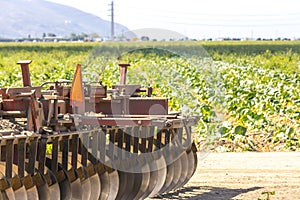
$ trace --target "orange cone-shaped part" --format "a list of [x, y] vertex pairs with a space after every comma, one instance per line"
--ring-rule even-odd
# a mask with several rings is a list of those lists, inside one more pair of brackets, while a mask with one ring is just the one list
[[85, 110], [84, 93], [83, 86], [81, 69], [81, 65], [79, 64], [78, 64], [76, 69], [74, 77], [70, 94], [70, 103], [73, 108], [73, 112], [77, 114], [83, 114]]

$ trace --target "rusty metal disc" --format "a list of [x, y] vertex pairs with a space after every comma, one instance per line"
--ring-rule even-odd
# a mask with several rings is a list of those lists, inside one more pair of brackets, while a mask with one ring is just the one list
[[[11, 186], [14, 192], [15, 199], [17, 200], [26, 199], [24, 200], [28, 199], [27, 196], [27, 192], [25, 187], [23, 183], [21, 178], [17, 175], [18, 168], [17, 166], [13, 164], [12, 167], [12, 173]], [[32, 194], [34, 196], [38, 196], [38, 195], [37, 191], [31, 190], [33, 191], [29, 191], [29, 194]], [[4, 165], [5, 167], [5, 164]], [[30, 193], [31, 192], [33, 193]]]
[[[72, 195], [72, 199], [82, 199], [83, 195], [82, 187], [80, 179], [79, 179], [75, 173], [77, 173], [72, 169], [68, 171], [69, 180], [71, 180], [71, 187]], [[70, 178], [71, 176], [72, 178], [72, 179]]]
[[158, 180], [159, 179], [160, 179], [158, 171], [158, 167], [155, 159], [153, 157], [152, 160], [151, 158], [149, 162], [150, 172], [150, 177], [148, 186], [146, 190], [142, 196], [141, 195], [140, 199], [144, 199], [148, 197], [155, 188], [156, 184], [157, 186]]
[[101, 184], [100, 179], [98, 175], [99, 174], [94, 174], [96, 175], [90, 176], [89, 180], [90, 178], [91, 189], [91, 193], [90, 200], [98, 200], [100, 196], [101, 192]]
[[55, 200], [60, 199], [61, 195], [59, 184], [57, 180], [55, 175], [54, 174], [51, 170], [47, 168], [47, 171], [45, 175], [44, 173], [44, 177], [48, 185], [50, 196], [50, 200]]
[[23, 185], [24, 185], [26, 190], [27, 196], [28, 199], [37, 200], [39, 199], [38, 191], [36, 186], [31, 176], [32, 175], [26, 175], [26, 176], [22, 178]]
[[125, 199], [132, 200], [134, 198], [139, 191], [140, 185], [141, 185], [143, 176], [142, 173], [133, 173], [133, 179], [134, 185], [132, 189], [129, 194], [129, 196]]
[[[91, 188], [90, 200], [98, 200], [100, 196], [101, 190], [101, 183], [100, 178], [95, 170], [95, 169], [94, 165], [90, 165], [86, 167], [85, 168], [87, 174], [85, 175], [87, 176], [90, 183]], [[83, 191], [85, 191], [84, 188]]]
[[123, 166], [126, 171], [118, 171], [120, 174], [120, 181], [118, 194], [116, 199], [128, 199], [132, 200], [139, 190], [140, 184], [142, 181], [141, 179], [142, 177], [140, 173], [133, 173], [135, 172], [134, 169], [137, 164], [138, 166], [137, 160], [132, 157], [133, 158], [128, 158], [128, 160], [122, 162], [124, 166]]
[[143, 181], [143, 173], [141, 173], [141, 164], [139, 160], [134, 157], [128, 161], [131, 163], [129, 171], [130, 171], [131, 176], [133, 184], [133, 187], [128, 190], [125, 198], [123, 199], [133, 200], [138, 193], [139, 193], [141, 185]]
[[72, 195], [71, 182], [69, 180], [65, 171], [61, 169], [56, 173], [56, 177], [58, 181], [60, 190], [60, 198], [66, 200], [72, 199]]
[[119, 171], [119, 175], [120, 179], [119, 178], [120, 183], [119, 186], [119, 190], [116, 199], [120, 199], [121, 200], [126, 199], [130, 196], [131, 192], [132, 191], [134, 187], [134, 183], [135, 179], [134, 178], [135, 174], [133, 173], [121, 171]]
[[119, 178], [119, 185], [117, 197], [115, 198], [119, 200], [128, 199], [130, 195], [131, 195], [134, 188], [134, 179], [135, 173], [131, 173], [130, 171], [131, 171], [134, 164], [134, 163], [130, 161], [132, 160], [129, 158], [121, 160], [117, 165], [123, 170], [118, 170]]
[[141, 172], [142, 176], [142, 180], [138, 188], [138, 191], [132, 199], [137, 200], [141, 198], [147, 191], [148, 185], [149, 187], [150, 179], [150, 167], [148, 163], [144, 161], [147, 161], [143, 159], [143, 162], [141, 159], [139, 162], [141, 166], [140, 165], [139, 169]]
[[100, 178], [98, 175], [98, 173], [96, 173], [93, 165], [89, 165], [91, 166], [83, 167], [84, 166], [81, 167], [76, 170], [79, 176], [81, 181], [81, 185], [83, 194], [83, 198], [90, 199], [90, 200], [99, 199], [101, 191], [101, 185]]
[[116, 197], [116, 200], [118, 200], [122, 199], [122, 197], [124, 194], [127, 188], [126, 189], [127, 185], [127, 172], [120, 171], [118, 172], [119, 176], [119, 184], [120, 182], [119, 186], [118, 193]]
[[14, 195], [16, 200], [25, 200], [29, 199], [27, 197], [27, 193], [25, 187], [26, 186], [16, 186], [19, 188], [15, 189], [14, 190], [14, 185], [18, 185], [20, 184], [16, 182], [21, 182], [20, 178], [17, 176], [15, 176], [12, 181], [15, 183], [12, 183], [13, 191], [14, 191]]
[[[9, 186], [9, 187], [4, 190], [2, 190], [0, 194], [1, 198], [0, 199], [6, 200], [10, 200], [10, 199], [14, 200], [15, 198], [14, 192], [12, 188], [12, 187]], [[0, 181], [8, 182], [3, 176]]]
[[0, 177], [1, 187], [1, 191], [0, 193], [1, 199], [6, 200], [10, 199], [14, 200], [15, 198], [15, 197], [12, 187], [11, 188], [10, 184], [4, 175], [5, 171], [5, 165], [1, 164], [0, 165]]
[[32, 177], [32, 178], [36, 185], [38, 193], [39, 199], [43, 199], [48, 200], [50, 199], [50, 191], [48, 185], [45, 180], [44, 175], [43, 177], [43, 173], [41, 173], [37, 170], [35, 174]]
[[168, 192], [174, 188], [174, 187], [178, 182], [180, 178], [182, 170], [184, 169], [182, 169], [181, 160], [181, 156], [175, 156], [175, 152], [170, 153], [173, 154], [176, 159], [173, 163], [174, 165], [174, 174], [172, 179], [171, 182], [168, 187], [167, 186], [163, 192], [164, 194], [164, 192]]
[[82, 166], [76, 169], [76, 174], [77, 172], [80, 181], [82, 193], [82, 197], [86, 198], [88, 200], [90, 199], [91, 193], [91, 185], [89, 177], [87, 174], [85, 167]]
[[[101, 185], [100, 178], [97, 173], [94, 166], [91, 162], [87, 161], [87, 166], [83, 166], [81, 163], [82, 156], [79, 153], [77, 156], [77, 167], [76, 171], [75, 171], [80, 181], [82, 193], [82, 198], [87, 199], [96, 199], [98, 200], [101, 192]], [[71, 165], [71, 154], [69, 154], [69, 166], [67, 167], [74, 167], [72, 166]], [[74, 198], [73, 195], [72, 198]]]
[[109, 175], [107, 171], [104, 171], [106, 172], [99, 174], [98, 172], [99, 179], [100, 177], [101, 187], [101, 191], [100, 195], [99, 200], [104, 200], [108, 199], [110, 188], [110, 179]]
[[[66, 176], [66, 179], [70, 182], [71, 196], [72, 199], [82, 199], [83, 195], [83, 190], [80, 178], [79, 178], [77, 173], [75, 169], [74, 168], [73, 169], [70, 161], [69, 163], [68, 161], [67, 166], [62, 166], [61, 162], [60, 164], [59, 162], [58, 165], [59, 169], [64, 171]], [[62, 152], [59, 152], [58, 154], [58, 158], [61, 159], [62, 157]], [[69, 154], [68, 157], [69, 157], [68, 160], [71, 161], [71, 154]], [[66, 167], [68, 170], [65, 170]]]
[[161, 194], [165, 192], [168, 187], [172, 184], [173, 177], [178, 175], [174, 175], [179, 171], [175, 171], [175, 167], [179, 168], [177, 162], [175, 162], [173, 153], [175, 153], [172, 151], [167, 153], [163, 153], [165, 158], [166, 159], [167, 167], [167, 173], [165, 181], [163, 187], [159, 190], [158, 194]]
[[187, 174], [185, 179], [182, 183], [177, 186], [179, 188], [183, 186], [189, 181], [193, 174], [195, 166], [194, 165], [195, 161], [194, 159], [194, 155], [192, 151], [190, 150], [188, 151], [186, 151], [187, 159], [187, 166], [188, 164]]
[[110, 188], [108, 196], [108, 198], [106, 199], [111, 200], [115, 200], [117, 196], [118, 192], [119, 184], [119, 178], [118, 171], [116, 170], [110, 170], [108, 174], [109, 176], [109, 180]]
[[167, 191], [167, 192], [173, 190], [178, 189], [185, 180], [186, 180], [188, 171], [189, 170], [187, 154], [185, 150], [181, 155], [179, 159], [181, 163], [181, 171], [178, 172], [178, 174], [180, 174], [179, 178], [176, 184], [176, 181], [173, 182], [170, 187]]
[[98, 163], [94, 165], [96, 173], [97, 174], [100, 181], [100, 187], [101, 187], [99, 196], [99, 200], [106, 200], [108, 197], [110, 189], [110, 184], [109, 175], [107, 170], [104, 165], [105, 164], [100, 163]]
[[[52, 161], [51, 159], [47, 157], [46, 160], [46, 165], [49, 170], [48, 169], [49, 174], [49, 178], [54, 179], [56, 179], [59, 187], [60, 195], [60, 199], [63, 200], [70, 200], [72, 197], [71, 182], [70, 182], [66, 173], [61, 167], [62, 166], [58, 164], [58, 170], [56, 171], [55, 172], [50, 170], [51, 169]], [[49, 186], [50, 192], [58, 190], [57, 189], [56, 185], [54, 183], [53, 187]], [[55, 178], [52, 177], [54, 174]], [[52, 197], [51, 198], [52, 200]]]
[[156, 161], [157, 170], [158, 178], [154, 188], [148, 196], [151, 197], [157, 195], [162, 188], [166, 180], [167, 174], [167, 168], [166, 161], [163, 155], [161, 155]]
[[[100, 178], [101, 180], [101, 186], [106, 186], [106, 185], [110, 186], [104, 189], [107, 191], [104, 191], [101, 187], [101, 192], [100, 199], [115, 200], [117, 196], [119, 188], [119, 176], [118, 171], [114, 169], [109, 166], [103, 165], [106, 172], [107, 172], [107, 176], [105, 173], [101, 174]], [[106, 160], [109, 160], [108, 156], [107, 158], [106, 156]]]
[[197, 148], [194, 142], [193, 142], [191, 147], [192, 153], [193, 151], [194, 161], [194, 169], [192, 175], [194, 174], [197, 168], [198, 162], [197, 152]]

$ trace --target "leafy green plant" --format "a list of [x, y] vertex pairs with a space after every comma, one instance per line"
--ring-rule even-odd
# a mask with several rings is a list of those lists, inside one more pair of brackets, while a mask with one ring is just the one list
[[32, 85], [39, 85], [44, 82], [64, 79], [71, 80], [73, 76], [76, 64], [81, 63], [83, 67], [83, 79], [89, 81], [100, 81], [109, 87], [118, 83], [119, 77], [118, 62], [127, 62], [131, 64], [128, 71], [128, 83], [154, 87], [154, 96], [163, 96], [169, 98], [169, 105], [172, 111], [181, 111], [186, 114], [196, 114], [202, 116], [197, 129], [197, 138], [206, 138], [209, 144], [216, 145], [223, 145], [227, 151], [264, 151], [281, 150], [276, 146], [294, 151], [300, 150], [300, 61], [300, 42], [259, 42], [160, 42], [84, 43], [0, 43], [0, 87], [18, 87], [22, 86], [20, 67], [15, 63], [20, 59], [30, 59], [34, 61], [30, 66]]

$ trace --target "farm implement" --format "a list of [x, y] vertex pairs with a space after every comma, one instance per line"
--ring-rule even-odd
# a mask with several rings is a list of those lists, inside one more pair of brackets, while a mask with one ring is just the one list
[[191, 138], [192, 127], [198, 123], [199, 116], [185, 116], [180, 113], [169, 113], [167, 98], [152, 97], [152, 88], [143, 88], [139, 85], [132, 85], [126, 84], [126, 75], [129, 64], [120, 64], [120, 84], [114, 86], [110, 89], [100, 83], [87, 83], [82, 81], [80, 64], [77, 67], [73, 81], [46, 82], [40, 86], [31, 86], [29, 68], [30, 60], [19, 60], [22, 71], [23, 87], [17, 88], [0, 88], [0, 159], [0, 199], [120, 199], [143, 199], [176, 190], [186, 184], [196, 170], [197, 164], [196, 148]]

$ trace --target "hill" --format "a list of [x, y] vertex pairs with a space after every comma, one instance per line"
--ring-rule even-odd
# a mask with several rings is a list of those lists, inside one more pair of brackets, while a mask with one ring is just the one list
[[[45, 34], [51, 33], [63, 37], [68, 36], [72, 33], [78, 34], [83, 33], [89, 34], [96, 33], [101, 36], [110, 36], [110, 22], [102, 19], [96, 16], [71, 7], [50, 2], [43, 0], [1, 0], [0, 5], [2, 11], [0, 13], [0, 38], [27, 38], [28, 36], [41, 38]], [[126, 27], [119, 24], [115, 24], [115, 32], [118, 33], [129, 30]]]

